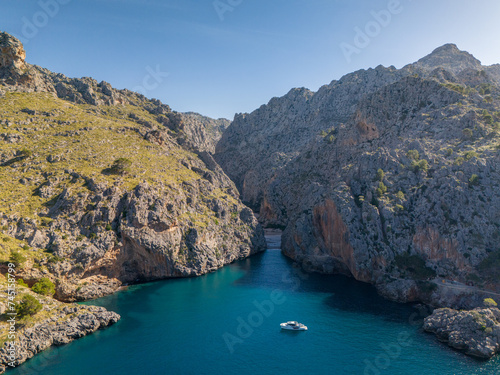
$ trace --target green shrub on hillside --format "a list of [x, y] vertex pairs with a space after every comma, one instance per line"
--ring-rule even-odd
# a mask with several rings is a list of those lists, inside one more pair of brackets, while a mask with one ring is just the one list
[[494, 123], [494, 119], [492, 115], [486, 110], [483, 110], [482, 114], [483, 120], [484, 120], [486, 124], [491, 125]]
[[485, 298], [483, 302], [486, 307], [497, 307], [498, 305], [494, 299], [490, 298]]
[[383, 181], [384, 177], [385, 177], [385, 173], [382, 169], [378, 169], [377, 172], [377, 180], [379, 181]]
[[15, 265], [16, 267], [20, 267], [21, 269], [24, 265], [25, 260], [26, 262], [26, 257], [21, 254], [20, 252], [16, 251], [12, 251], [10, 256], [9, 261]]
[[109, 173], [119, 175], [123, 175], [130, 172], [132, 164], [132, 161], [126, 158], [119, 158], [114, 161], [112, 165], [109, 169]]
[[376, 190], [376, 193], [378, 197], [382, 197], [387, 191], [387, 188], [383, 182], [379, 182], [379, 186]]
[[468, 161], [475, 157], [477, 158], [479, 155], [478, 156], [477, 152], [473, 151], [467, 151], [466, 153], [465, 151], [464, 157], [465, 161]]
[[469, 140], [473, 138], [473, 130], [469, 128], [467, 128], [462, 131], [462, 133], [464, 138]]
[[413, 161], [411, 165], [412, 170], [416, 173], [421, 171], [423, 172], [427, 172], [429, 168], [429, 166], [427, 160], [421, 160], [419, 161]]
[[43, 295], [51, 296], [55, 294], [55, 286], [53, 282], [48, 278], [44, 277], [46, 278], [41, 278], [37, 283], [33, 285], [32, 290], [37, 293]]
[[37, 312], [41, 311], [43, 307], [41, 303], [37, 299], [31, 295], [26, 294], [21, 297], [20, 302], [16, 306], [16, 312], [18, 317], [22, 318], [28, 316], [34, 316]]
[[469, 185], [470, 187], [479, 185], [479, 179], [478, 175], [474, 174], [473, 174], [469, 180]]
[[25, 159], [31, 157], [33, 155], [32, 151], [25, 148], [21, 149], [23, 150], [18, 151], [17, 156], [20, 158]]
[[465, 86], [457, 84], [449, 83], [445, 84], [441, 84], [445, 87], [446, 87], [463, 95], [468, 95], [472, 90], [472, 88], [470, 87]]
[[20, 279], [16, 279], [18, 280], [16, 281], [19, 286], [28, 287], [29, 287], [28, 284], [26, 284], [22, 278], [18, 278]]
[[457, 166], [461, 166], [464, 162], [465, 161], [463, 157], [457, 157], [454, 162], [453, 165]]
[[418, 161], [420, 158], [419, 152], [416, 150], [409, 150], [407, 153], [407, 157], [415, 161]]

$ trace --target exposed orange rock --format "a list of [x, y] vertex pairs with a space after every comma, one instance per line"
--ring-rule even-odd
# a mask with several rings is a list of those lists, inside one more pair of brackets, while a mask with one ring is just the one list
[[439, 232], [432, 228], [428, 227], [426, 228], [418, 228], [416, 233], [413, 238], [413, 241], [416, 251], [424, 257], [424, 258], [434, 262], [439, 262], [445, 260], [452, 261], [459, 270], [465, 267], [465, 260], [463, 256], [458, 250], [459, 245], [456, 240], [442, 237]]
[[374, 123], [370, 122], [358, 112], [355, 119], [356, 123], [356, 127], [358, 131], [359, 135], [359, 141], [362, 142], [368, 140], [374, 139], [379, 137], [379, 131], [377, 127]]
[[348, 242], [349, 232], [339, 213], [335, 204], [332, 200], [327, 199], [323, 206], [316, 206], [313, 211], [313, 225], [318, 232], [320, 238], [318, 239], [322, 248], [328, 252], [328, 255], [333, 257], [340, 262], [347, 266], [352, 275], [358, 280], [369, 282], [371, 280], [370, 273], [366, 270], [360, 270], [357, 266], [353, 248]]
[[263, 221], [269, 221], [276, 220], [277, 216], [274, 212], [271, 205], [267, 200], [267, 196], [264, 196], [261, 203], [260, 210], [260, 216]]

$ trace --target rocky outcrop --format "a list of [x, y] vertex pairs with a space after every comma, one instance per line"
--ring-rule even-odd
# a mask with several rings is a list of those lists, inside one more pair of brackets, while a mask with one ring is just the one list
[[126, 89], [122, 90], [116, 90], [108, 83], [104, 81], [99, 83], [90, 77], [76, 78], [69, 78], [59, 73], [54, 73], [41, 67], [25, 62], [26, 55], [23, 45], [19, 40], [7, 33], [0, 31], [0, 85], [4, 90], [18, 92], [47, 92], [62, 99], [81, 104], [102, 105], [141, 105], [153, 114], [158, 115], [170, 112], [170, 108], [157, 100], [151, 100], [140, 94]]
[[421, 59], [412, 66], [414, 66], [428, 70], [433, 70], [439, 67], [444, 69], [454, 74], [457, 74], [469, 69], [475, 70], [482, 69], [481, 62], [468, 52], [462, 51], [454, 44], [446, 44], [436, 49], [429, 55]]
[[440, 341], [447, 343], [450, 347], [460, 350], [471, 356], [488, 359], [492, 357], [500, 351], [500, 310], [497, 308], [478, 308], [468, 311], [459, 311], [446, 308], [435, 310], [432, 314], [424, 320], [424, 329], [428, 332], [434, 333]]
[[194, 148], [202, 152], [208, 152], [212, 154], [215, 152], [215, 148], [222, 135], [226, 128], [230, 125], [230, 121], [222, 118], [218, 119], [214, 119], [191, 112], [181, 113], [182, 119], [182, 130], [186, 136], [187, 140], [192, 144]]
[[1, 53], [0, 62], [0, 69], [3, 73], [2, 76], [7, 75], [12, 72], [18, 71], [22, 71], [26, 66], [25, 61], [26, 54], [24, 48], [20, 42], [15, 38], [6, 33], [0, 33], [0, 49]]
[[[379, 67], [350, 74], [314, 93], [304, 89], [295, 89], [282, 98], [275, 98], [251, 114], [237, 115], [217, 146], [215, 157], [239, 188], [244, 200], [260, 211], [260, 220], [265, 224], [284, 228], [282, 250], [309, 270], [326, 273], [343, 273], [376, 285], [383, 295], [403, 302], [419, 300], [438, 305], [471, 307], [477, 300], [473, 295], [482, 289], [498, 290], [497, 264], [498, 213], [492, 207], [500, 207], [500, 195], [495, 187], [500, 183], [500, 173], [497, 141], [500, 119], [500, 89], [493, 67], [484, 67], [471, 55], [447, 44], [416, 63], [400, 69]], [[438, 285], [443, 280], [453, 281], [465, 286], [460, 293], [447, 293], [448, 282]]]
[[116, 323], [120, 319], [120, 315], [109, 311], [102, 307], [92, 306], [81, 306], [76, 305], [65, 307], [59, 310], [48, 319], [37, 323], [29, 328], [20, 330], [16, 335], [15, 351], [10, 352], [11, 347], [6, 344], [0, 351], [0, 374], [10, 367], [16, 367], [53, 345], [57, 346], [69, 343], [75, 340]]

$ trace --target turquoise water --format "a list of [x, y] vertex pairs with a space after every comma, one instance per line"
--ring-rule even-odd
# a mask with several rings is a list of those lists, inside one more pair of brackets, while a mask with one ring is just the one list
[[[111, 296], [91, 302], [118, 312], [123, 319], [115, 325], [67, 345], [48, 350], [8, 374], [84, 375], [91, 374], [259, 374], [419, 374], [500, 374], [500, 361], [476, 361], [450, 349], [419, 329], [420, 316], [413, 307], [389, 302], [378, 297], [372, 287], [341, 276], [303, 275], [277, 250], [269, 250], [264, 253], [228, 266], [212, 274], [192, 279], [170, 280], [135, 286]], [[279, 322], [296, 319], [309, 327], [308, 332], [286, 332], [279, 329]]]

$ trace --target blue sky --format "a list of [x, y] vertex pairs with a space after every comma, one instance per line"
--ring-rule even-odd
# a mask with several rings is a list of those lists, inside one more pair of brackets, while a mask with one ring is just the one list
[[213, 117], [233, 118], [235, 112], [249, 112], [268, 102], [272, 97], [284, 95], [293, 87], [306, 87], [313, 90], [350, 72], [379, 65], [400, 67], [417, 60], [443, 44], [451, 42], [472, 53], [485, 64], [500, 63], [500, 1], [492, 0], [210, 0], [3, 0], [0, 15], [0, 29], [19, 37], [25, 44], [28, 62], [74, 77], [88, 76], [110, 82], [114, 87], [135, 89], [160, 100], [179, 111], [195, 111]]

